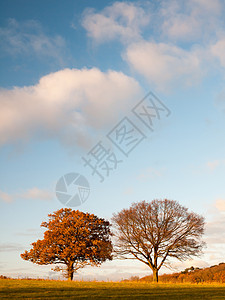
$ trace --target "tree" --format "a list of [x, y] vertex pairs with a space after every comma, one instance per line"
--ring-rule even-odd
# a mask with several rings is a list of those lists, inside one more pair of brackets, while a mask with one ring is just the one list
[[[112, 260], [112, 246], [110, 238], [111, 234], [110, 227], [110, 223], [102, 218], [99, 218], [93, 214], [86, 213], [65, 208], [48, 215], [50, 221], [41, 223], [41, 226], [47, 228], [44, 234], [44, 239], [32, 243], [33, 248], [29, 251], [26, 251], [20, 256], [24, 259], [40, 265], [59, 264], [54, 270], [57, 271], [62, 270], [66, 268], [66, 275], [71, 281], [73, 278], [73, 273], [87, 265], [98, 266], [103, 262], [107, 260]], [[60, 267], [64, 264], [64, 268]]]
[[204, 243], [200, 240], [204, 230], [204, 218], [192, 212], [188, 212], [188, 209], [182, 206], [176, 201], [164, 199], [165, 200], [154, 200], [149, 203], [145, 201], [135, 203], [128, 209], [124, 209], [120, 212], [113, 215], [112, 221], [115, 229], [115, 252], [118, 258], [137, 259], [150, 267], [153, 272], [153, 281], [158, 281], [158, 272], [168, 257], [172, 257], [180, 260], [184, 260], [193, 256], [197, 256], [201, 254]]

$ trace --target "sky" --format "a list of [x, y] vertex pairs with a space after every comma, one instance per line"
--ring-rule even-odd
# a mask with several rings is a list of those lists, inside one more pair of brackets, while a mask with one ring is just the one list
[[[52, 271], [50, 266], [39, 266], [20, 259], [20, 253], [29, 248], [31, 243], [43, 237], [43, 230], [39, 225], [48, 219], [48, 214], [63, 207], [69, 207], [94, 214], [109, 220], [113, 214], [137, 201], [169, 198], [177, 201], [182, 205], [206, 218], [206, 230], [204, 236], [207, 245], [202, 256], [185, 262], [171, 261], [171, 269], [162, 268], [160, 273], [178, 271], [191, 266], [204, 267], [223, 262], [225, 247], [225, 137], [225, 26], [224, 22], [225, 4], [223, 0], [157, 1], [67, 1], [1, 0], [0, 19], [0, 222], [1, 229], [0, 250], [0, 274], [16, 277], [29, 277], [62, 278], [60, 274]], [[88, 267], [76, 273], [75, 279], [119, 280], [136, 275], [141, 277], [151, 274], [151, 270], [140, 262], [114, 260], [104, 263], [100, 268]], [[74, 207], [74, 200], [62, 202], [69, 193], [78, 195], [82, 192], [68, 186], [66, 193], [59, 183], [79, 174], [87, 197], [78, 197], [81, 204]], [[149, 109], [147, 115], [140, 112], [143, 107]]]

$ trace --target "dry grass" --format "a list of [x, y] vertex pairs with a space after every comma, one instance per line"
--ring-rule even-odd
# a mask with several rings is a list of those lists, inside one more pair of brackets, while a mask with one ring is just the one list
[[73, 299], [174, 299], [172, 300], [181, 299], [225, 299], [225, 284], [164, 284], [162, 283], [156, 284], [144, 282], [84, 282], [78, 281], [70, 282], [66, 281], [40, 280], [0, 279], [0, 299], [64, 299], [68, 298]]

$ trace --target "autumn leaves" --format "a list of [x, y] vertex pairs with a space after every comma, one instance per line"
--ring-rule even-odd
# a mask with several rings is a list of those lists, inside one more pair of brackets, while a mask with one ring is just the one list
[[[96, 215], [73, 210], [67, 208], [59, 210], [49, 215], [49, 221], [41, 223], [41, 226], [46, 228], [43, 239], [33, 243], [30, 251], [26, 251], [20, 256], [25, 260], [38, 264], [57, 264], [56, 271], [64, 270], [66, 277], [72, 280], [74, 272], [87, 265], [98, 266], [107, 260], [111, 260], [118, 257], [129, 259], [136, 259], [148, 265], [153, 270], [153, 280], [158, 282], [158, 271], [168, 258], [173, 257], [182, 260], [201, 254], [202, 248], [205, 244], [201, 241], [201, 237], [204, 231], [204, 218], [194, 213], [190, 212], [176, 201], [164, 199], [165, 200], [154, 200], [150, 202], [143, 201], [134, 204], [128, 209], [124, 209], [120, 212], [113, 215], [112, 221], [113, 225], [113, 229], [111, 232], [111, 224], [103, 218], [98, 218]], [[113, 248], [112, 239], [114, 243]]]

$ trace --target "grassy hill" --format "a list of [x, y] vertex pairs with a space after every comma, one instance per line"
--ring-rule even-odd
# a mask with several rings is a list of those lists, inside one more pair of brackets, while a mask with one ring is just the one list
[[[193, 268], [195, 267], [188, 268], [183, 271], [178, 273], [166, 274], [159, 276], [159, 281], [164, 283], [168, 282], [177, 283], [183, 283], [187, 282], [193, 283], [214, 282], [225, 283], [225, 263], [221, 263], [218, 265], [216, 265], [209, 267], [201, 269], [202, 268]], [[151, 282], [152, 280], [152, 276], [146, 276], [138, 280], [143, 281]]]
[[160, 283], [151, 283], [153, 276], [147, 276], [140, 279], [136, 277], [130, 279], [123, 282], [101, 282], [67, 281], [24, 279], [11, 279], [4, 276], [0, 276], [0, 299], [63, 299], [67, 298], [72, 299], [134, 299], [163, 299], [167, 300], [190, 299], [225, 299], [225, 262], [218, 265], [203, 269], [191, 267], [179, 273], [165, 274], [159, 277]]

